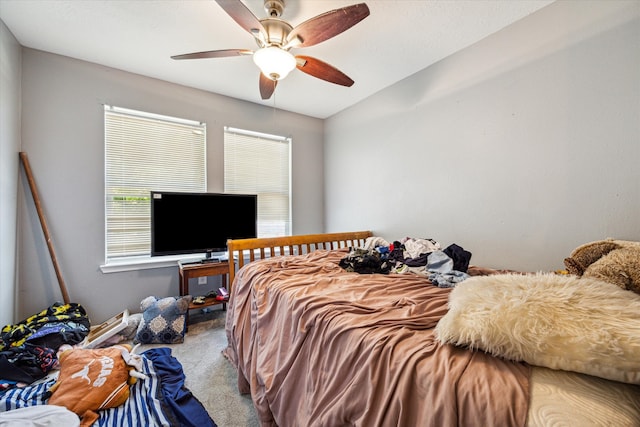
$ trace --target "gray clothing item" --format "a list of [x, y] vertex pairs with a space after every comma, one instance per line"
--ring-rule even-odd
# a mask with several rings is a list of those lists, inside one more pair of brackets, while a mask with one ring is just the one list
[[452, 259], [442, 251], [438, 250], [430, 253], [427, 260], [426, 270], [433, 273], [447, 273], [453, 270], [453, 265], [454, 263]]
[[454, 261], [447, 254], [442, 251], [436, 251], [429, 254], [426, 269], [430, 273], [428, 277], [431, 282], [441, 288], [446, 288], [455, 287], [455, 285], [470, 277], [467, 273], [461, 272], [453, 269]]

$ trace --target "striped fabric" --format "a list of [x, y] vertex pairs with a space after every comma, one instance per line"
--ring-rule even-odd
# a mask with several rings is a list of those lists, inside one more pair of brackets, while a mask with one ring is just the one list
[[55, 379], [38, 385], [21, 388], [16, 388], [6, 391], [0, 395], [0, 411], [5, 411], [42, 404], [46, 404], [46, 400], [44, 398], [44, 393], [55, 383]]

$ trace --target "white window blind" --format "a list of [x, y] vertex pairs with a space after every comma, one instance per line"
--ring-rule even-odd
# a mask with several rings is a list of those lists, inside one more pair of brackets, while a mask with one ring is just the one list
[[171, 191], [206, 192], [206, 125], [198, 122], [147, 113], [105, 105], [105, 197], [106, 261], [150, 254], [150, 191]]
[[290, 154], [291, 138], [272, 135], [225, 127], [224, 134], [224, 189], [225, 193], [248, 194], [258, 194], [258, 237], [271, 237], [287, 235], [291, 234]]

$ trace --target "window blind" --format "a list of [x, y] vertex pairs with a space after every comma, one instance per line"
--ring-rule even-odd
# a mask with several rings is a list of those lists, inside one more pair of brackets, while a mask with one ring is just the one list
[[173, 191], [206, 192], [206, 125], [198, 122], [109, 106], [105, 106], [105, 207], [106, 261], [124, 257], [150, 255], [150, 191]]
[[291, 235], [290, 154], [291, 138], [225, 127], [224, 132], [224, 189], [225, 193], [248, 194], [258, 194], [258, 237], [271, 237], [287, 235]]

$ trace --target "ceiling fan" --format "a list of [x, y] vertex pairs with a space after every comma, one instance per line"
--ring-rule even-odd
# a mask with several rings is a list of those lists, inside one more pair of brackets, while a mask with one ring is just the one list
[[284, 12], [285, 0], [264, 0], [264, 7], [270, 17], [260, 20], [239, 0], [215, 0], [231, 18], [254, 37], [259, 49], [255, 51], [247, 49], [229, 49], [198, 52], [171, 56], [174, 60], [214, 58], [248, 55], [252, 55], [255, 63], [260, 69], [259, 88], [262, 99], [266, 100], [272, 96], [278, 81], [286, 77], [289, 72], [296, 68], [314, 77], [336, 84], [349, 87], [353, 85], [354, 81], [338, 69], [318, 59], [309, 56], [299, 55], [294, 56], [288, 51], [292, 48], [301, 48], [315, 45], [331, 38], [347, 30], [368, 16], [369, 10], [365, 2], [329, 11], [308, 20], [295, 27], [280, 18]]

